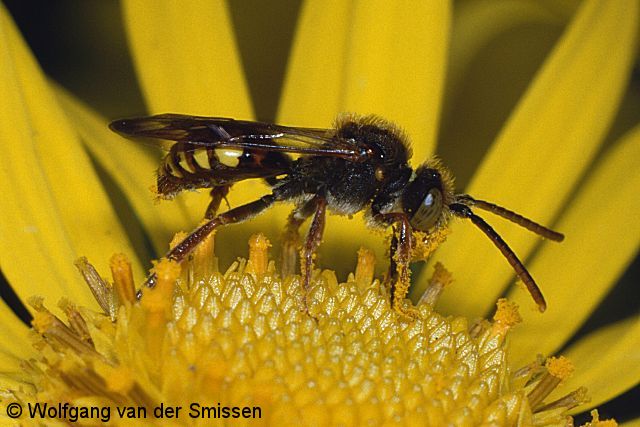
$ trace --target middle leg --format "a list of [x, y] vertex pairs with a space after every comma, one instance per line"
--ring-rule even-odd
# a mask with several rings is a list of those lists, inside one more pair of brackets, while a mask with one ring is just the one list
[[212, 188], [210, 194], [211, 200], [207, 208], [205, 215], [205, 219], [211, 220], [215, 217], [220, 205], [222, 200], [225, 200], [231, 186], [227, 185], [228, 186], [217, 186]]
[[317, 199], [314, 197], [295, 209], [289, 216], [283, 238], [282, 255], [281, 259], [282, 263], [281, 270], [282, 278], [296, 273], [298, 262], [298, 255], [300, 247], [300, 240], [299, 229], [306, 219], [313, 215], [316, 210]]
[[308, 203], [313, 202], [315, 213], [303, 247], [301, 251], [301, 272], [303, 280], [303, 286], [304, 294], [303, 305], [304, 311], [308, 311], [308, 305], [307, 300], [313, 266], [313, 261], [316, 255], [316, 252], [321, 242], [325, 224], [326, 209], [327, 201], [323, 196], [317, 195]]

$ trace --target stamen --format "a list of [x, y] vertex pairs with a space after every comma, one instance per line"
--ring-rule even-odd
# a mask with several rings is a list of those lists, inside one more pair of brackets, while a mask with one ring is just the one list
[[[146, 315], [147, 330], [144, 337], [146, 343], [147, 353], [160, 355], [162, 351], [165, 336], [170, 330], [168, 326], [169, 321], [173, 319], [172, 312], [174, 301], [174, 297], [177, 281], [181, 273], [181, 268], [180, 264], [174, 261], [164, 258], [155, 264], [152, 270], [156, 277], [156, 283], [155, 287], [145, 291], [144, 298], [141, 299], [141, 305]], [[160, 363], [162, 356], [157, 356], [161, 359], [153, 362]]]
[[375, 270], [375, 261], [376, 263], [375, 255], [372, 251], [366, 248], [362, 247], [357, 252], [358, 257], [354, 276], [355, 282], [362, 286], [369, 284], [373, 281], [374, 274]]
[[131, 264], [125, 255], [120, 253], [121, 254], [114, 254], [110, 261], [110, 267], [114, 283], [114, 288], [119, 304], [133, 304], [136, 300], [136, 294], [132, 271]]
[[154, 265], [153, 272], [157, 277], [156, 286], [149, 291], [145, 291], [145, 296], [142, 300], [142, 306], [150, 312], [158, 314], [160, 313], [167, 314], [173, 300], [173, 293], [176, 282], [180, 274], [181, 270], [180, 264], [174, 261], [163, 258]]
[[500, 298], [497, 302], [497, 309], [493, 318], [494, 322], [493, 327], [494, 331], [503, 335], [514, 326], [522, 322], [522, 318], [519, 313], [517, 304], [511, 302], [504, 298]]
[[562, 356], [558, 357], [553, 357], [548, 359], [545, 365], [547, 369], [547, 373], [545, 373], [533, 390], [529, 393], [528, 397], [532, 410], [537, 411], [542, 407], [543, 407], [542, 402], [559, 384], [570, 376], [574, 369], [573, 365], [568, 358]]
[[424, 292], [420, 298], [418, 305], [425, 304], [433, 307], [434, 306], [445, 287], [450, 285], [453, 281], [453, 275], [447, 270], [445, 268], [442, 263], [438, 262], [434, 265], [434, 273], [429, 282]]
[[[109, 405], [155, 407], [162, 401], [181, 403], [199, 398], [217, 402], [230, 396], [253, 405], [262, 405], [270, 423], [287, 422], [299, 413], [301, 425], [324, 420], [329, 425], [345, 421], [353, 424], [410, 422], [435, 424], [562, 425], [572, 420], [566, 411], [587, 400], [584, 387], [550, 403], [542, 403], [552, 390], [573, 371], [565, 357], [534, 363], [513, 373], [508, 363], [506, 333], [521, 320], [515, 304], [500, 299], [493, 321], [481, 320], [469, 327], [467, 318], [440, 315], [431, 307], [444, 288], [453, 280], [451, 274], [439, 263], [417, 309], [403, 298], [395, 308], [389, 306], [389, 294], [375, 277], [375, 259], [371, 250], [359, 249], [357, 267], [346, 283], [339, 283], [334, 272], [324, 270], [311, 282], [309, 313], [299, 311], [299, 301], [303, 293], [299, 274], [282, 280], [268, 259], [269, 242], [262, 234], [251, 237], [248, 262], [239, 258], [223, 277], [206, 258], [213, 255], [213, 242], [203, 241], [182, 264], [164, 258], [154, 266], [155, 287], [145, 291], [144, 299], [131, 301], [133, 285], [129, 262], [122, 256], [113, 257], [111, 267], [115, 285], [111, 289], [87, 262], [80, 263], [91, 283], [113, 304], [124, 302], [111, 322], [104, 315], [63, 301], [59, 304], [68, 319], [67, 325], [48, 311], [37, 297], [31, 300], [35, 309], [34, 328], [41, 336], [36, 344], [43, 357], [22, 363], [36, 392], [30, 395], [18, 390], [14, 395], [23, 400], [65, 401], [68, 396], [83, 396]], [[199, 276], [199, 272], [212, 271], [210, 276]], [[593, 423], [602, 423], [595, 414]]]
[[563, 381], [569, 378], [574, 372], [575, 368], [572, 362], [567, 358], [563, 356], [557, 357], [552, 357], [548, 359], [545, 365], [549, 371], [550, 374], [559, 379]]
[[78, 354], [95, 354], [94, 348], [88, 343], [82, 340], [66, 325], [59, 319], [43, 307], [38, 308], [37, 305], [31, 305], [37, 310], [32, 321], [32, 325], [37, 332], [56, 343], [58, 346], [70, 348]]
[[[201, 242], [196, 247], [192, 253], [190, 266], [193, 277], [198, 278], [209, 278], [214, 272], [218, 271], [218, 261], [214, 251], [215, 246], [214, 231]], [[173, 239], [173, 246], [183, 240], [185, 236], [181, 234], [181, 239], [176, 244], [176, 238]]]
[[613, 419], [607, 420], [600, 420], [598, 411], [599, 410], [595, 409], [590, 412], [592, 418], [591, 422], [586, 423], [583, 427], [617, 427], [618, 423]]
[[85, 320], [77, 309], [76, 306], [66, 299], [62, 299], [59, 303], [58, 306], [64, 311], [69, 323], [69, 327], [75, 332], [78, 337], [93, 347], [93, 343]]
[[566, 395], [539, 408], [538, 411], [539, 412], [558, 409], [565, 409], [563, 410], [571, 409], [585, 403], [589, 401], [588, 391], [586, 387], [581, 387]]
[[110, 391], [121, 394], [128, 394], [135, 384], [133, 374], [129, 368], [121, 365], [113, 366], [106, 364], [97, 364], [93, 367], [99, 375], [106, 380], [106, 388]]
[[267, 272], [269, 261], [269, 248], [271, 244], [262, 232], [251, 236], [249, 240], [249, 259], [245, 271], [255, 277], [263, 275]]
[[513, 375], [514, 381], [523, 386], [532, 378], [540, 375], [545, 372], [544, 363], [545, 361], [542, 355], [538, 355], [535, 361], [515, 371]]
[[88, 261], [86, 257], [81, 257], [75, 261], [75, 265], [88, 285], [97, 302], [106, 314], [110, 315], [113, 320], [117, 310], [114, 306], [111, 294], [111, 287], [107, 282], [102, 279], [94, 267]]

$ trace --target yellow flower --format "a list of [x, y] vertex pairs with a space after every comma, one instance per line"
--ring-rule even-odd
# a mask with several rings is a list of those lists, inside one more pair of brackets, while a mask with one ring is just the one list
[[[113, 286], [103, 280], [84, 258], [76, 264], [103, 310], [99, 314], [63, 301], [67, 325], [43, 306], [41, 299], [33, 299], [35, 331], [42, 337], [34, 342], [42, 357], [22, 364], [28, 379], [21, 387], [5, 391], [7, 406], [19, 404], [30, 417], [22, 423], [38, 425], [43, 421], [56, 418], [87, 425], [98, 420], [114, 425], [128, 425], [132, 418], [144, 419], [146, 424], [196, 425], [200, 420], [249, 418], [267, 425], [359, 425], [392, 423], [406, 425], [468, 425], [491, 423], [498, 425], [567, 425], [567, 410], [587, 401], [584, 387], [557, 400], [547, 401], [549, 394], [573, 372], [572, 364], [565, 358], [549, 358], [543, 366], [538, 360], [514, 372], [508, 369], [506, 335], [521, 320], [516, 306], [500, 299], [493, 323], [484, 320], [471, 325], [463, 317], [444, 317], [433, 311], [434, 298], [419, 305], [415, 318], [407, 319], [390, 308], [386, 288], [374, 279], [374, 256], [368, 249], [359, 251], [356, 272], [340, 285], [331, 270], [315, 276], [307, 298], [309, 313], [300, 312], [300, 301], [305, 297], [299, 276], [280, 279], [268, 257], [269, 243], [262, 234], [251, 237], [249, 259], [234, 263], [223, 275], [216, 271], [211, 236], [195, 250], [191, 259], [181, 265], [164, 259], [155, 266], [157, 285], [136, 302], [130, 266], [122, 254], [112, 258]], [[434, 296], [451, 277], [441, 268], [432, 280], [428, 294]]]
[[[561, 246], [544, 243], [514, 227], [500, 227], [500, 232], [523, 260], [542, 287], [550, 306], [544, 316], [535, 312], [525, 292], [514, 290], [508, 296], [522, 307], [523, 324], [510, 333], [512, 368], [530, 362], [536, 353], [552, 354], [565, 346], [620, 277], [638, 249], [640, 225], [634, 216], [640, 206], [635, 193], [640, 182], [640, 132], [635, 114], [627, 115], [638, 96], [626, 88], [636, 52], [639, 14], [637, 1], [585, 0], [573, 10], [531, 2], [462, 2], [453, 10], [447, 2], [425, 2], [405, 8], [381, 2], [308, 2], [302, 5], [277, 116], [279, 122], [304, 126], [326, 127], [340, 110], [379, 114], [403, 126], [413, 141], [415, 164], [439, 150], [471, 194], [501, 203], [544, 223], [555, 223], [568, 237]], [[131, 257], [134, 277], [144, 276], [144, 249], [142, 228], [159, 254], [175, 231], [192, 229], [204, 211], [205, 197], [187, 197], [155, 207], [147, 190], [158, 159], [136, 144], [126, 144], [106, 130], [105, 121], [43, 77], [3, 8], [0, 24], [0, 138], [3, 150], [0, 184], [2, 192], [0, 263], [3, 273], [23, 302], [33, 295], [43, 295], [48, 308], [62, 297], [72, 298], [74, 305], [98, 308], [72, 265], [77, 256], [86, 255], [101, 273], [109, 270], [108, 260], [114, 252], [125, 251]], [[136, 67], [149, 110], [249, 118], [254, 116], [228, 10], [218, 2], [191, 4], [159, 2], [151, 9], [136, 1], [123, 2]], [[564, 351], [577, 366], [563, 391], [588, 386], [592, 399], [589, 407], [598, 405], [637, 385], [639, 378], [640, 319], [636, 314], [578, 338]], [[497, 252], [468, 223], [453, 224], [453, 233], [435, 256], [453, 273], [456, 282], [444, 294], [437, 311], [470, 317], [486, 314], [509, 284], [512, 273]], [[28, 373], [17, 362], [38, 355], [29, 343], [29, 331], [5, 304], [0, 306], [3, 327], [0, 348], [3, 390], [21, 388]], [[361, 220], [331, 219], [319, 264], [347, 271], [345, 260], [362, 244], [373, 249], [384, 260], [381, 235], [367, 234]], [[239, 244], [259, 229], [274, 239], [280, 232], [287, 207], [280, 207], [245, 225], [219, 231], [216, 239], [222, 266], [244, 251]], [[124, 195], [140, 224], [119, 218], [109, 198]], [[230, 202], [232, 207], [267, 190], [246, 184], [234, 188]], [[463, 162], [483, 156], [476, 146], [490, 145], [471, 180], [456, 171]], [[422, 273], [414, 274], [415, 296], [422, 294], [428, 282]], [[467, 148], [447, 157], [448, 146], [459, 148], [462, 140]], [[540, 69], [525, 61], [539, 56]], [[127, 381], [112, 386], [127, 389]]]

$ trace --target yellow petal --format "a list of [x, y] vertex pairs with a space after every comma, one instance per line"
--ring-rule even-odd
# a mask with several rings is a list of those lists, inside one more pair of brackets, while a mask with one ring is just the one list
[[61, 295], [72, 295], [79, 304], [94, 305], [93, 299], [73, 264], [76, 258], [83, 255], [91, 259], [101, 271], [108, 271], [107, 262], [112, 253], [119, 251], [130, 251], [125, 236], [86, 154], [60, 110], [50, 89], [3, 6], [0, 10], [0, 73], [3, 77], [0, 84], [0, 139], [3, 145], [3, 159], [0, 171], [0, 207], [2, 211], [0, 223], [0, 264], [5, 275], [23, 301], [33, 294], [45, 295], [56, 302]]
[[435, 1], [417, 2], [410, 7], [405, 4], [381, 1], [333, 2], [308, 1], [304, 4], [287, 73], [279, 115], [281, 121], [294, 124], [327, 127], [332, 123], [337, 113], [346, 111], [362, 114], [374, 113], [395, 122], [406, 130], [414, 145], [415, 162], [423, 162], [433, 151], [439, 118], [450, 17], [450, 2]]
[[[410, 7], [402, 3], [379, 1], [306, 1], [302, 10], [285, 82], [278, 118], [280, 122], [302, 126], [329, 127], [339, 112], [374, 113], [393, 121], [406, 130], [413, 143], [415, 164], [423, 162], [433, 151], [439, 118], [445, 68], [445, 58], [450, 20], [450, 4], [445, 1], [412, 2]], [[344, 254], [354, 254], [362, 243], [378, 250], [378, 256], [383, 257], [382, 238], [366, 231], [360, 217], [356, 221], [336, 220], [328, 223], [323, 251], [327, 256], [325, 262], [345, 263]], [[328, 254], [337, 252], [337, 256], [331, 259]]]
[[144, 226], [149, 238], [153, 243], [157, 253], [162, 254], [167, 250], [168, 243], [178, 230], [188, 230], [201, 219], [205, 207], [201, 205], [193, 206], [187, 205], [184, 198], [179, 198], [172, 202], [154, 202], [155, 196], [150, 189], [155, 183], [154, 171], [159, 165], [160, 153], [152, 153], [140, 144], [133, 141], [126, 140], [109, 130], [106, 119], [102, 118], [62, 88], [57, 88], [56, 94], [63, 109], [86, 146], [98, 162], [117, 184], [135, 210], [136, 214]]
[[[253, 111], [242, 65], [235, 41], [230, 15], [225, 2], [204, 0], [185, 2], [166, 0], [157, 1], [150, 7], [146, 1], [127, 0], [123, 4], [133, 57], [147, 103], [152, 113], [168, 112], [253, 119]], [[227, 251], [220, 251], [222, 266], [232, 261], [225, 253], [240, 252], [241, 244], [259, 229], [274, 237], [282, 231], [269, 215], [231, 229], [232, 233], [222, 229], [217, 236], [218, 247], [226, 247]], [[256, 179], [234, 185], [228, 199], [231, 207], [238, 206], [268, 193], [267, 187]], [[196, 218], [203, 218], [208, 199], [206, 195], [187, 194], [178, 196]], [[197, 225], [197, 220], [183, 230], [190, 231]], [[280, 216], [286, 217], [286, 213], [279, 211]], [[155, 167], [147, 173], [154, 174]]]
[[531, 265], [547, 299], [549, 309], [542, 315], [534, 312], [529, 296], [523, 290], [516, 290], [508, 297], [525, 307], [532, 307], [532, 310], [521, 310], [524, 322], [512, 335], [514, 360], [522, 363], [538, 352], [548, 354], [558, 349], [581, 325], [623, 273], [626, 267], [634, 258], [640, 245], [640, 223], [637, 218], [640, 207], [640, 200], [636, 194], [640, 185], [640, 125], [622, 139], [602, 160], [595, 168], [574, 199], [569, 202], [567, 212], [560, 218], [559, 227], [568, 234], [565, 240], [560, 246], [550, 243], [545, 243]]
[[561, 17], [570, 17], [575, 11], [579, 6], [581, 2], [580, 0], [541, 0], [540, 3], [544, 4], [544, 6], [553, 11], [557, 15]]
[[[0, 324], [3, 326], [0, 329], [0, 357], [17, 358], [28, 358], [33, 351], [29, 338], [29, 329], [15, 314], [7, 304], [0, 298]], [[0, 371], [4, 371], [5, 363], [10, 359], [0, 359]]]
[[437, 152], [454, 172], [458, 189], [467, 187], [476, 169], [534, 76], [562, 33], [566, 23], [537, 1], [489, 1], [463, 2], [456, 5], [453, 23], [441, 127], [438, 143]]
[[640, 418], [625, 422], [621, 424], [621, 427], [640, 427]]
[[[453, 24], [449, 64], [447, 75], [447, 88], [445, 102], [445, 106], [450, 104], [450, 98], [455, 98], [460, 86], [470, 77], [466, 74], [471, 63], [484, 48], [493, 40], [503, 34], [523, 26], [533, 26], [546, 27], [550, 25], [559, 27], [562, 23], [558, 16], [551, 13], [548, 8], [537, 2], [523, 1], [507, 2], [485, 1], [475, 1], [473, 2], [464, 2], [455, 8], [455, 17]], [[451, 119], [455, 122], [455, 116]]]
[[232, 26], [226, 2], [201, 0], [185, 2], [174, 0], [160, 0], [152, 3], [138, 0], [123, 1], [123, 6], [134, 62], [149, 109], [154, 113], [165, 112], [251, 118], [253, 113], [240, 58], [236, 47]]
[[[614, 2], [603, 0], [588, 0], [583, 3], [570, 25], [539, 73], [475, 175], [468, 192], [475, 197], [496, 202], [548, 225], [567, 202], [575, 184], [589, 165], [613, 118], [634, 57], [638, 17], [637, 2]], [[436, 256], [454, 275], [457, 285], [444, 294], [442, 304], [445, 310], [470, 316], [479, 315], [488, 310], [513, 275], [512, 269], [481, 232], [467, 222], [452, 225], [453, 234]], [[495, 227], [521, 259], [525, 259], [539, 238], [515, 226]], [[538, 273], [532, 268], [533, 277]]]
[[587, 406], [577, 408], [575, 412], [579, 412], [599, 405], [621, 394], [640, 383], [640, 315], [628, 319], [600, 329], [582, 339], [568, 349], [565, 354], [574, 362], [576, 369], [574, 376], [568, 379], [564, 389], [571, 390], [581, 386], [586, 386], [592, 399]]
[[[22, 374], [23, 376], [21, 366], [24, 362], [23, 357], [17, 357], [11, 354], [6, 353], [4, 350], [0, 350], [0, 371], [2, 371], [2, 375], [0, 375], [0, 387], [4, 390], [15, 390], [20, 388], [20, 386], [24, 384], [24, 381], [20, 381]], [[31, 354], [26, 357], [31, 358], [36, 354]]]

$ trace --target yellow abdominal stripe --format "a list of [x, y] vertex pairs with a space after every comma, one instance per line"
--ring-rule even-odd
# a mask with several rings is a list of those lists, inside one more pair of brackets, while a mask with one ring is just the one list
[[187, 158], [185, 153], [182, 151], [178, 151], [177, 155], [178, 157], [178, 165], [184, 170], [190, 173], [195, 173], [196, 171], [194, 167], [190, 164]]
[[189, 153], [179, 150], [175, 154], [176, 158], [170, 155], [166, 156], [164, 161], [166, 169], [170, 175], [179, 178], [184, 178], [184, 174], [194, 174], [198, 172], [199, 168], [205, 170], [212, 170], [212, 164], [220, 164], [230, 168], [234, 168], [238, 166], [240, 162], [240, 157], [245, 153], [243, 149], [223, 147], [225, 148], [216, 148], [212, 151], [216, 159], [210, 159], [210, 149], [204, 148], [199, 148]]
[[218, 148], [214, 150], [215, 154], [220, 163], [226, 166], [231, 167], [237, 167], [239, 163], [240, 159], [244, 151], [242, 149], [224, 148]]
[[206, 149], [199, 149], [195, 151], [194, 150], [193, 155], [194, 161], [201, 167], [205, 169], [209, 169], [211, 168], [207, 151]]
[[170, 155], [168, 155], [165, 159], [165, 166], [169, 172], [170, 175], [174, 177], [182, 178], [183, 176], [182, 172], [179, 169], [174, 163]]

